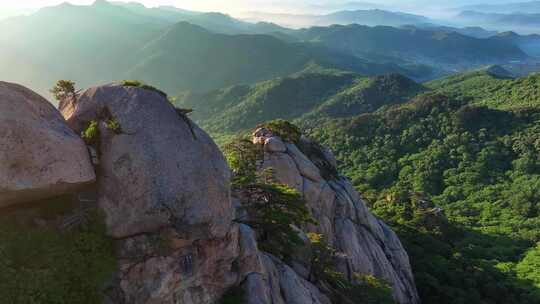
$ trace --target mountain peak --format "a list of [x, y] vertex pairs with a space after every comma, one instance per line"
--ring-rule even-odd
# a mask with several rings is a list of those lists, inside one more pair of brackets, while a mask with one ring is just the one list
[[172, 26], [170, 29], [174, 32], [182, 32], [186, 33], [187, 32], [202, 33], [206, 34], [210, 33], [209, 31], [202, 27], [198, 25], [190, 23], [186, 21], [180, 21]]
[[517, 37], [519, 36], [516, 32], [512, 31], [505, 31], [507, 32], [502, 32], [497, 35], [497, 36], [502, 37]]
[[512, 78], [513, 76], [510, 72], [501, 66], [499, 65], [491, 65], [484, 68], [484, 71], [490, 75], [497, 77]]
[[91, 5], [94, 6], [99, 7], [108, 6], [112, 6], [113, 4], [105, 0], [95, 0], [93, 4]]

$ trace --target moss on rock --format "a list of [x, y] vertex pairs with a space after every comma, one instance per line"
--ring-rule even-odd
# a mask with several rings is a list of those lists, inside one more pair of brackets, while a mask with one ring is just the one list
[[3, 303], [69, 303], [94, 304], [103, 302], [103, 289], [116, 271], [116, 261], [113, 246], [113, 240], [106, 236], [104, 222], [97, 210], [93, 210], [87, 224], [70, 231], [60, 231], [57, 224], [69, 211], [69, 199], [55, 205], [53, 201], [48, 201], [46, 205], [41, 204], [35, 207], [4, 213], [0, 216], [0, 298]]
[[167, 93], [163, 92], [162, 90], [158, 89], [155, 87], [144, 83], [144, 82], [137, 80], [124, 80], [122, 83], [123, 86], [132, 87], [138, 87], [146, 90], [150, 90], [156, 92], [162, 96], [166, 98], [168, 97]]
[[83, 131], [81, 136], [87, 145], [93, 145], [98, 143], [99, 141], [99, 126], [97, 121], [91, 121], [86, 129]]

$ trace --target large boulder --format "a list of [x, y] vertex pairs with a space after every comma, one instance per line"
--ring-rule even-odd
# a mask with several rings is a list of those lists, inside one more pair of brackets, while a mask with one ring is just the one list
[[42, 97], [28, 89], [16, 84], [0, 82], [0, 208], [26, 202], [37, 201], [76, 191], [82, 187], [95, 181], [95, 174], [85, 144], [67, 125], [57, 109]]
[[238, 228], [232, 221], [234, 212], [230, 196], [230, 171], [222, 154], [211, 138], [171, 104], [163, 93], [146, 88], [110, 84], [85, 90], [77, 100], [63, 102], [60, 107], [69, 125], [78, 133], [85, 132], [90, 125], [100, 130], [86, 141], [93, 146], [98, 159], [97, 178], [97, 194], [99, 208], [105, 212], [108, 234], [117, 239], [119, 272], [108, 293], [107, 303], [138, 303], [142, 304], [165, 303], [206, 304], [216, 303], [229, 287], [237, 283], [237, 274], [233, 269], [234, 261], [238, 255]]
[[[222, 154], [208, 135], [175, 108], [161, 92], [137, 87], [111, 84], [86, 90], [78, 99], [62, 103], [60, 109], [68, 123], [77, 133], [83, 132], [91, 122], [98, 122], [99, 138], [93, 140], [99, 157], [98, 180], [98, 203], [105, 213], [109, 234], [116, 238], [123, 238], [156, 231], [165, 227], [173, 227], [183, 239], [200, 239], [221, 238], [227, 234], [232, 218], [232, 210], [230, 198], [230, 172]], [[110, 127], [112, 121], [116, 128]]]

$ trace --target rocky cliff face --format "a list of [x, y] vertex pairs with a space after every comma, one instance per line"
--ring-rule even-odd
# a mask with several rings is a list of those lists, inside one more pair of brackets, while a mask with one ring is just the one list
[[373, 216], [348, 180], [338, 175], [335, 159], [330, 151], [303, 137], [296, 144], [286, 143], [280, 138], [273, 135], [271, 131], [259, 128], [254, 134], [253, 142], [263, 146], [264, 157], [260, 168], [274, 168], [277, 180], [296, 189], [303, 195], [318, 225], [306, 228], [306, 232], [317, 232], [327, 237], [328, 243], [342, 253], [344, 258], [338, 260], [336, 267], [350, 279], [355, 273], [372, 274], [391, 283], [394, 297], [399, 303], [419, 303], [419, 299], [415, 286], [407, 254], [396, 235], [381, 221]]
[[[43, 134], [59, 133], [70, 140], [58, 142], [45, 137], [41, 138], [42, 144], [50, 144], [50, 148], [40, 152], [40, 158], [57, 160], [65, 170], [54, 171], [58, 180], [72, 180], [73, 173], [66, 167], [78, 164], [80, 178], [74, 180], [83, 184], [94, 179], [94, 170], [88, 170], [90, 161], [80, 138], [74, 135], [83, 133], [92, 155], [97, 178], [90, 203], [105, 214], [107, 234], [116, 241], [118, 268], [113, 280], [106, 284], [106, 303], [167, 303], [200, 304], [218, 303], [224, 294], [232, 289], [242, 289], [246, 304], [331, 304], [328, 290], [312, 279], [310, 260], [301, 258], [310, 252], [298, 253], [293, 259], [285, 261], [261, 250], [256, 231], [247, 225], [234, 220], [241, 212], [236, 194], [231, 198], [230, 171], [222, 154], [207, 134], [191, 122], [182, 112], [175, 109], [163, 94], [149, 89], [114, 84], [89, 89], [76, 99], [63, 102], [60, 109], [72, 132], [53, 108], [27, 90], [20, 96], [21, 87], [0, 87], [0, 105], [4, 110], [3, 95], [14, 96], [10, 103], [25, 102], [30, 105], [9, 108], [18, 116], [35, 116], [37, 106], [45, 108], [53, 123], [39, 125]], [[264, 151], [258, 170], [272, 167], [277, 181], [299, 190], [317, 223], [297, 228], [303, 238], [309, 231], [323, 234], [340, 255], [333, 265], [352, 282], [355, 274], [372, 274], [391, 283], [394, 298], [400, 303], [419, 303], [407, 255], [396, 236], [384, 223], [374, 217], [349, 182], [337, 173], [335, 160], [329, 151], [304, 138], [294, 143], [285, 141], [268, 130], [262, 129], [254, 133], [253, 142]], [[21, 184], [33, 182], [26, 172], [9, 164], [0, 164], [0, 208], [4, 189], [12, 189], [6, 175], [21, 179]], [[11, 196], [26, 201], [34, 199], [33, 190], [21, 188], [21, 192]], [[18, 142], [2, 140], [0, 157], [6, 158], [6, 149], [14, 150]], [[10, 126], [9, 116], [0, 111], [0, 125]], [[48, 168], [46, 164], [35, 162], [35, 168]], [[23, 134], [24, 140], [33, 140], [33, 135]], [[62, 193], [79, 191], [75, 188], [64, 189]], [[39, 189], [55, 189], [53, 184]], [[30, 155], [35, 147], [28, 145]], [[19, 129], [12, 127], [11, 135]]]

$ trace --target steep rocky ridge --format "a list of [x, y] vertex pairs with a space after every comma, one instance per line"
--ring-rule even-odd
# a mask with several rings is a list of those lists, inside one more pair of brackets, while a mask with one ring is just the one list
[[372, 274], [389, 282], [393, 287], [393, 296], [401, 303], [418, 303], [419, 301], [407, 255], [396, 235], [381, 221], [376, 218], [370, 213], [365, 204], [347, 179], [338, 175], [335, 159], [330, 151], [307, 139], [302, 137], [297, 144], [285, 143], [278, 137], [266, 130], [258, 130], [255, 134], [254, 142], [264, 144], [264, 158], [260, 168], [273, 168], [278, 181], [298, 190], [303, 196], [318, 224], [312, 227], [307, 227], [307, 231], [320, 233], [326, 237], [330, 245], [336, 248], [345, 257], [337, 262], [337, 268], [351, 279], [355, 273]]
[[[282, 259], [261, 250], [255, 229], [236, 220], [241, 211], [236, 194], [231, 197], [230, 171], [222, 154], [212, 140], [187, 117], [171, 105], [164, 94], [148, 88], [111, 84], [86, 90], [77, 99], [63, 101], [61, 110], [69, 126], [83, 137], [93, 154], [97, 180], [89, 207], [105, 213], [106, 233], [116, 245], [117, 269], [112, 279], [105, 283], [105, 303], [167, 303], [204, 304], [217, 303], [231, 289], [242, 289], [246, 303], [331, 304], [328, 289], [312, 279], [308, 247], [301, 247], [291, 260]], [[294, 143], [273, 135], [270, 130], [255, 133], [254, 142], [264, 150], [263, 160], [259, 164], [259, 171], [272, 166], [277, 180], [299, 191], [317, 223], [297, 228], [300, 235], [307, 243], [306, 232], [323, 233], [340, 254], [334, 266], [352, 282], [354, 274], [371, 274], [388, 282], [392, 287], [394, 298], [400, 303], [419, 303], [407, 256], [395, 234], [383, 223], [374, 217], [349, 182], [338, 174], [334, 157], [328, 150], [304, 138]], [[88, 152], [78, 159], [88, 161]], [[59, 117], [53, 108], [47, 105], [53, 114]], [[80, 146], [81, 140], [73, 135]], [[46, 150], [44, 157], [52, 153]], [[59, 124], [66, 127], [60, 118]]]

